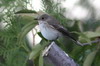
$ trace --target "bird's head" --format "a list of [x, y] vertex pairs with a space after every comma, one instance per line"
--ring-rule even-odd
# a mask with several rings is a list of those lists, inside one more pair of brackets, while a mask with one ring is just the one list
[[34, 19], [35, 20], [42, 21], [46, 21], [51, 17], [47, 14], [42, 14], [42, 15]]

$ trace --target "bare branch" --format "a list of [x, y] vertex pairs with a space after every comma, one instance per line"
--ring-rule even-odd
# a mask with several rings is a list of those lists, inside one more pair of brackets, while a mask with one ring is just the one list
[[50, 43], [52, 44], [51, 48], [49, 49], [48, 54], [47, 56], [44, 56], [44, 58], [49, 59], [54, 65], [55, 66], [78, 66], [78, 64], [74, 62], [74, 61], [71, 57], [67, 56], [69, 55], [67, 54], [60, 48], [55, 44], [55, 42]]
[[92, 43], [98, 43], [100, 40], [100, 39], [95, 39], [97, 40], [92, 41], [89, 43], [83, 43], [82, 46], [94, 44]]

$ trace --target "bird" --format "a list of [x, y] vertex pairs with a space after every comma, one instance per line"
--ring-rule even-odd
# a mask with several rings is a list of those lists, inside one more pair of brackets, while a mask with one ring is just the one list
[[83, 44], [81, 43], [73, 37], [69, 31], [61, 25], [59, 21], [52, 16], [51, 16], [48, 14], [43, 14], [41, 15], [36, 18], [33, 19], [36, 20], [37, 20], [39, 24], [39, 28], [41, 33], [45, 39], [50, 40], [56, 40], [61, 37], [64, 36], [64, 37], [68, 37], [69, 38], [77, 44], [81, 46], [83, 46]]

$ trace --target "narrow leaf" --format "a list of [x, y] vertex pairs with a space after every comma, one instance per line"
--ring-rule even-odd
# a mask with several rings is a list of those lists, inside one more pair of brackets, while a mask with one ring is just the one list
[[100, 36], [100, 32], [96, 32], [88, 31], [89, 32], [85, 32], [85, 33], [88, 38], [92, 38], [99, 37]]
[[39, 66], [43, 66], [43, 59], [42, 52], [40, 53], [39, 62]]
[[18, 40], [19, 44], [18, 42], [19, 45], [21, 43], [23, 39], [30, 30], [32, 30], [32, 28], [34, 28], [37, 23], [35, 22], [30, 22], [29, 24], [25, 25], [22, 29], [22, 30], [18, 36]]
[[49, 44], [43, 43], [45, 44], [40, 45], [42, 44], [39, 44], [33, 47], [33, 49], [29, 56], [29, 59], [36, 59], [44, 48]]
[[97, 51], [96, 49], [95, 51], [91, 52], [86, 58], [83, 64], [83, 66], [91, 66], [92, 63], [96, 55]]
[[37, 12], [33, 10], [23, 9], [25, 10], [21, 10], [15, 13], [15, 14], [24, 13], [37, 13]]

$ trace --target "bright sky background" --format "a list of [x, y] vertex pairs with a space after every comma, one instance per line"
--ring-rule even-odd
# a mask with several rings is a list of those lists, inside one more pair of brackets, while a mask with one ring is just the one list
[[30, 0], [31, 5], [32, 3], [31, 7], [29, 3], [28, 5], [28, 9], [32, 9], [37, 11], [42, 10], [42, 5], [41, 7], [42, 3], [41, 0]]
[[[59, 0], [54, 0], [57, 1], [61, 1], [62, 6], [65, 8], [66, 8], [67, 12], [64, 14], [65, 16], [73, 19], [77, 19], [81, 20], [84, 19], [88, 19], [89, 18], [89, 14], [91, 16], [89, 13], [90, 11], [87, 9], [82, 7], [82, 6], [76, 4], [81, 0], [67, 0], [63, 1]], [[100, 9], [100, 0], [87, 0], [92, 6], [95, 10], [96, 12], [96, 18], [98, 19], [100, 16], [100, 11], [99, 13]], [[30, 2], [32, 5], [33, 6], [28, 5], [28, 8], [31, 9], [36, 10], [37, 11], [42, 10], [42, 4], [41, 0], [30, 0]], [[88, 18], [87, 17], [88, 15]]]

